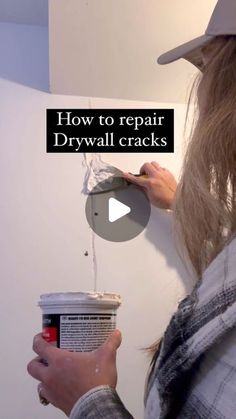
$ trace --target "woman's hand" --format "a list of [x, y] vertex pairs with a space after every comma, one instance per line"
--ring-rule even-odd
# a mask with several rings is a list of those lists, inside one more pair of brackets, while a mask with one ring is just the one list
[[28, 364], [27, 368], [30, 375], [39, 381], [40, 395], [56, 407], [60, 408], [68, 417], [76, 401], [88, 391], [97, 386], [104, 385], [108, 385], [115, 389], [117, 382], [116, 357], [116, 351], [121, 343], [121, 333], [116, 329], [110, 336], [104, 344], [95, 351], [84, 353], [71, 352], [57, 348], [49, 344], [43, 339], [41, 333], [35, 336], [33, 344], [33, 349], [38, 356]]
[[177, 183], [174, 177], [170, 171], [166, 169], [161, 167], [157, 162], [152, 162], [150, 163], [146, 163], [141, 167], [140, 172], [141, 175], [148, 175], [143, 177], [138, 177], [128, 173], [124, 173], [123, 176], [129, 181], [143, 188], [147, 195], [151, 203], [156, 206], [163, 209], [171, 209], [177, 187]]

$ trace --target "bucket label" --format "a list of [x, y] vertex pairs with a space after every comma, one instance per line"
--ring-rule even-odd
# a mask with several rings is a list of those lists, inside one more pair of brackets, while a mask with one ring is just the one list
[[58, 347], [71, 351], [82, 352], [86, 352], [95, 350], [106, 341], [107, 338], [116, 327], [116, 313], [80, 313], [78, 314], [47, 314], [43, 315], [43, 337], [49, 342], [56, 345]]

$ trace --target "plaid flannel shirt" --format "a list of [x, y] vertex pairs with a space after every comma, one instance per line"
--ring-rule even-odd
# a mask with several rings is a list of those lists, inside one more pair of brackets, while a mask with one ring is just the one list
[[[208, 267], [190, 294], [179, 304], [177, 312], [173, 315], [164, 335], [159, 351], [156, 355], [145, 396], [145, 419], [231, 419], [236, 418], [236, 235], [234, 235]], [[133, 417], [124, 406], [116, 391], [105, 385], [94, 389], [84, 395], [76, 404], [71, 412], [70, 419], [129, 419]]]

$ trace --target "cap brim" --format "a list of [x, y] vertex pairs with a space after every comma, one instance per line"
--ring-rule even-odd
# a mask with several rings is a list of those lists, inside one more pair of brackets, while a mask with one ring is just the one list
[[181, 58], [183, 58], [187, 60], [201, 70], [203, 67], [201, 52], [201, 48], [209, 42], [215, 37], [208, 35], [204, 35], [194, 39], [175, 48], [161, 55], [157, 60], [158, 64], [164, 65], [175, 61]]

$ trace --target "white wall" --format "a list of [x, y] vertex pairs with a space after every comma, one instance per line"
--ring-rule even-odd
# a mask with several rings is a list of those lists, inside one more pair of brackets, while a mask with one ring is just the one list
[[49, 87], [49, 73], [48, 28], [40, 26], [33, 26], [13, 24], [4, 23], [0, 23], [1, 34], [0, 41], [0, 58], [0, 77], [8, 80], [44, 91], [48, 91]]
[[0, 0], [0, 21], [4, 22], [8, 22], [32, 25], [40, 25], [47, 26], [48, 22], [48, 0]]
[[200, 0], [196, 1], [182, 0], [98, 0], [49, 0], [50, 44], [50, 84], [52, 93], [75, 94], [86, 96], [106, 97], [149, 101], [185, 103], [192, 80], [196, 73], [195, 68], [189, 63], [184, 60], [165, 66], [157, 65], [156, 60], [161, 53], [203, 34], [207, 25], [216, 0]]
[[[0, 128], [1, 150], [0, 160], [1, 218], [1, 259], [0, 263], [2, 287], [0, 313], [2, 323], [1, 336], [1, 374], [2, 390], [0, 394], [1, 417], [5, 419], [19, 418], [52, 419], [65, 417], [62, 413], [50, 406], [46, 408], [39, 404], [36, 391], [36, 382], [27, 375], [26, 365], [33, 356], [31, 348], [33, 335], [41, 329], [41, 315], [37, 303], [40, 294], [44, 292], [89, 290], [93, 288], [93, 270], [91, 246], [91, 232], [87, 224], [84, 211], [85, 198], [81, 193], [85, 169], [81, 154], [45, 154], [45, 108], [50, 107], [91, 108], [104, 107], [160, 107], [163, 103], [143, 103], [53, 95], [28, 87], [26, 81], [22, 81], [23, 67], [18, 68], [15, 61], [15, 74], [19, 73], [19, 82], [15, 84], [11, 60], [5, 56], [6, 66], [2, 75], [0, 67]], [[154, 210], [146, 230], [134, 240], [124, 243], [110, 243], [96, 236], [95, 244], [98, 267], [98, 288], [117, 292], [122, 295], [123, 303], [119, 311], [118, 326], [123, 331], [123, 344], [119, 352], [118, 362], [119, 370], [119, 383], [118, 390], [125, 403], [136, 419], [142, 419], [143, 386], [148, 363], [147, 357], [139, 350], [161, 335], [180, 298], [191, 288], [191, 274], [186, 271], [179, 258], [173, 243], [169, 215], [162, 211]], [[137, 171], [143, 161], [155, 159], [178, 175], [181, 164], [182, 134], [185, 106], [168, 104], [176, 108], [176, 151], [174, 155], [109, 155], [103, 156], [110, 162], [126, 170]], [[39, 37], [44, 36], [29, 26], [21, 25], [22, 37], [34, 39], [28, 46], [28, 55], [33, 54], [34, 42], [40, 43]], [[32, 71], [37, 80], [42, 68], [32, 63]], [[9, 32], [15, 33], [15, 25], [8, 25]], [[36, 87], [44, 90], [45, 86], [42, 80]], [[2, 33], [6, 33], [6, 25], [1, 25]], [[86, 249], [89, 254], [88, 258], [83, 255]]]

